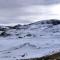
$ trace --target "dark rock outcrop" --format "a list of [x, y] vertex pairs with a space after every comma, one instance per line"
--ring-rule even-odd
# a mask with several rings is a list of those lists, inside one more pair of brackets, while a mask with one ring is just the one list
[[0, 36], [4, 37], [9, 36], [11, 35], [9, 34], [4, 31], [0, 34]]

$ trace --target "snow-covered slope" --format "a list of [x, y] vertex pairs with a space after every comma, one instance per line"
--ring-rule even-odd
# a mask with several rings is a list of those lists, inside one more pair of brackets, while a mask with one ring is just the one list
[[0, 26], [0, 60], [14, 60], [27, 59], [34, 58], [38, 58], [49, 55], [59, 52], [60, 52], [60, 21], [55, 19], [56, 20], [48, 20], [40, 21], [26, 25], [19, 25], [19, 24], [15, 26]]

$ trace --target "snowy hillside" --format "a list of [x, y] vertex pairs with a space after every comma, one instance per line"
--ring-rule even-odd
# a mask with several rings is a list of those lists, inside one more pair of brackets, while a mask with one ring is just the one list
[[55, 19], [55, 21], [53, 18], [52, 20], [48, 20], [40, 21], [26, 25], [20, 25], [20, 24], [13, 26], [0, 26], [0, 60], [17, 60], [24, 59], [22, 60], [27, 59], [34, 58], [38, 58], [49, 55], [60, 52], [60, 21]]

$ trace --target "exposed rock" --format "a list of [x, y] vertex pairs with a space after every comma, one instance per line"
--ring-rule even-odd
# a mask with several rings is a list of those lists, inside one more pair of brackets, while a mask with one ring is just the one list
[[33, 34], [28, 34], [25, 36], [31, 37], [32, 35]]
[[10, 36], [10, 34], [9, 34], [4, 31], [0, 34], [0, 36], [7, 37], [5, 36]]
[[11, 29], [18, 29], [22, 26], [19, 24], [18, 25], [12, 26], [7, 26]]
[[41, 21], [42, 24], [49, 24], [56, 25], [60, 24], [60, 20], [55, 19], [51, 19], [49, 20]]
[[24, 38], [22, 37], [18, 36], [20, 37], [17, 38]]

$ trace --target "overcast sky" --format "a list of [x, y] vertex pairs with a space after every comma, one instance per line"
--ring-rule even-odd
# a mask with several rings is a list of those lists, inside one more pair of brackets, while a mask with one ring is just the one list
[[60, 19], [60, 0], [0, 0], [0, 24], [11, 24], [15, 23], [13, 24], [18, 23], [25, 24], [26, 23], [30, 23], [36, 21], [47, 19]]

